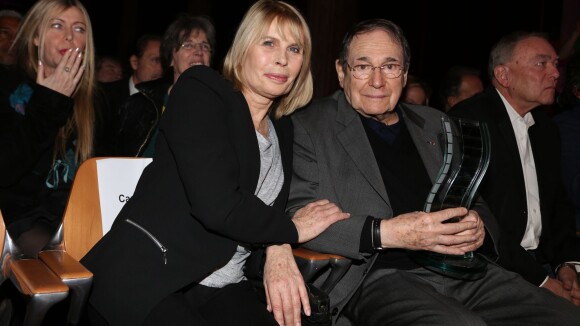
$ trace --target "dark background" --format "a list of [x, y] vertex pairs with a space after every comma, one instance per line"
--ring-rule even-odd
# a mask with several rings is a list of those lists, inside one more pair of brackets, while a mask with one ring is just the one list
[[[491, 47], [502, 35], [515, 30], [530, 30], [544, 32], [549, 36], [557, 50], [571, 33], [580, 18], [580, 0], [529, 0], [445, 1], [411, 0], [388, 1], [352, 0], [287, 0], [302, 11], [310, 26], [313, 39], [313, 71], [315, 79], [315, 96], [327, 95], [338, 88], [334, 67], [334, 63], [342, 37], [351, 24], [357, 21], [368, 18], [384, 18], [392, 20], [403, 28], [410, 43], [412, 54], [410, 73], [425, 78], [433, 88], [437, 87], [439, 78], [448, 67], [455, 64], [469, 65], [481, 69], [485, 76], [488, 54]], [[98, 54], [116, 55], [127, 63], [137, 37], [144, 33], [162, 33], [179, 12], [206, 15], [214, 22], [217, 32], [217, 46], [214, 58], [214, 67], [219, 68], [241, 18], [254, 0], [230, 0], [226, 1], [204, 0], [82, 0], [91, 15]], [[0, 0], [0, 8], [5, 7], [16, 9], [24, 13], [35, 1], [31, 0]]]

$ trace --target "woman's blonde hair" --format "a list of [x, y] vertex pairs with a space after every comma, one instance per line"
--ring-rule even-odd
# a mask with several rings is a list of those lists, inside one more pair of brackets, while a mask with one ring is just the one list
[[311, 53], [312, 49], [310, 32], [306, 21], [297, 9], [283, 1], [267, 0], [260, 0], [253, 5], [245, 15], [237, 31], [233, 42], [224, 60], [223, 71], [225, 78], [233, 82], [236, 88], [242, 90], [245, 82], [241, 77], [243, 68], [242, 64], [250, 46], [257, 43], [267, 32], [272, 22], [276, 20], [278, 24], [280, 34], [286, 30], [290, 31], [291, 35], [303, 49], [303, 62], [301, 70], [290, 91], [276, 100], [273, 105], [275, 112], [275, 117], [279, 118], [284, 115], [289, 115], [297, 109], [304, 106], [311, 100], [313, 93], [313, 82], [310, 68], [311, 64]]
[[[82, 78], [72, 96], [74, 102], [73, 115], [59, 131], [55, 139], [54, 157], [66, 157], [66, 146], [72, 136], [76, 134], [76, 145], [75, 160], [80, 163], [93, 155], [94, 130], [95, 118], [94, 98], [96, 85], [95, 78], [95, 56], [93, 32], [89, 14], [79, 0], [39, 0], [27, 13], [15, 38], [14, 45], [17, 51], [19, 63], [31, 80], [36, 80], [39, 58], [44, 51], [44, 45], [45, 35], [50, 25], [51, 20], [64, 11], [72, 7], [78, 8], [84, 16], [86, 28], [86, 44], [83, 63], [85, 68]], [[37, 36], [39, 40], [39, 47], [35, 47], [34, 40]]]

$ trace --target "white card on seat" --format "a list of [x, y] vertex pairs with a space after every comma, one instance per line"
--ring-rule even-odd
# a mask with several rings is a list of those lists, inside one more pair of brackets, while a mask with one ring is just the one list
[[103, 236], [110, 229], [116, 217], [126, 202], [132, 197], [138, 181], [145, 167], [152, 162], [152, 158], [110, 158], [97, 160], [97, 168], [99, 191], [103, 231]]

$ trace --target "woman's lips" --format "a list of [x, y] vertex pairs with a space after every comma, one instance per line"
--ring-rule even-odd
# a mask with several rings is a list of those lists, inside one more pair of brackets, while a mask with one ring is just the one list
[[268, 78], [278, 82], [284, 83], [288, 80], [288, 76], [281, 74], [266, 74], [266, 75]]

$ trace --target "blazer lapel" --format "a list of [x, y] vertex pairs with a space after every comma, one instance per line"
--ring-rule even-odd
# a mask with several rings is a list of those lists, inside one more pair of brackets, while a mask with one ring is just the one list
[[432, 182], [435, 182], [443, 161], [442, 156], [442, 146], [445, 146], [445, 140], [443, 134], [443, 127], [441, 121], [428, 121], [409, 109], [404, 105], [400, 105], [403, 113], [403, 117], [412, 139], [424, 164], [428, 174]]
[[245, 190], [254, 194], [256, 188], [260, 170], [260, 156], [258, 143], [256, 133], [252, 121], [248, 105], [244, 97], [240, 91], [235, 93], [236, 98], [231, 101], [232, 108], [231, 115], [228, 120], [231, 132], [232, 142], [235, 146], [234, 150], [237, 152], [240, 165], [240, 186]]
[[516, 139], [514, 130], [505, 106], [496, 92], [494, 100], [500, 101], [488, 109], [491, 111], [493, 121], [497, 124], [502, 140], [508, 150], [504, 153], [509, 159], [509, 160], [513, 165], [514, 171], [518, 171], [522, 181], [523, 179], [523, 172], [521, 164], [521, 160], [519, 154], [519, 150]]
[[338, 102], [337, 122], [339, 125], [337, 128], [337, 138], [352, 161], [367, 181], [386, 203], [390, 207], [388, 196], [372, 149], [357, 113], [352, 108], [343, 95], [339, 97]]

